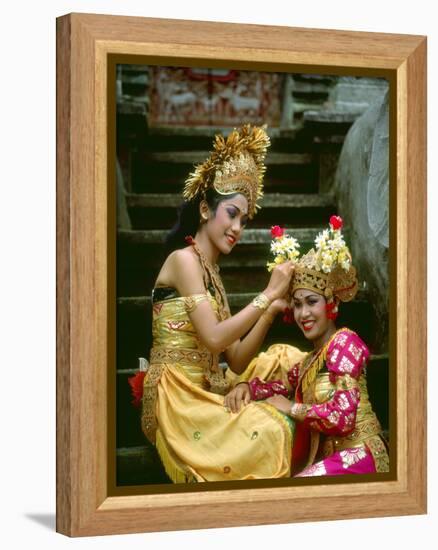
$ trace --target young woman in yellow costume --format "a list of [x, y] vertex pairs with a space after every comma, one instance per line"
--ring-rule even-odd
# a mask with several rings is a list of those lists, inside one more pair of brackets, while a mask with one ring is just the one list
[[[219, 365], [219, 356], [222, 352], [232, 372], [240, 375], [257, 352], [275, 316], [286, 305], [283, 298], [289, 286], [293, 271], [292, 262], [286, 262], [274, 269], [266, 289], [241, 311], [232, 317], [216, 263], [221, 254], [229, 254], [241, 237], [247, 221], [256, 214], [257, 201], [262, 195], [262, 182], [265, 169], [264, 160], [269, 140], [264, 128], [247, 126], [230, 133], [227, 139], [217, 134], [212, 155], [189, 176], [184, 189], [185, 203], [181, 212], [179, 224], [170, 236], [169, 242], [176, 250], [169, 254], [158, 275], [153, 293], [153, 345], [150, 356], [150, 366], [144, 380], [143, 396], [142, 427], [145, 434], [156, 446], [167, 473], [173, 482], [189, 482], [286, 477], [290, 476], [293, 423], [273, 406], [265, 403], [251, 403], [235, 415], [224, 405], [224, 396], [233, 386]], [[282, 357], [275, 355], [273, 362], [296, 363], [303, 355], [295, 347], [285, 347]]]

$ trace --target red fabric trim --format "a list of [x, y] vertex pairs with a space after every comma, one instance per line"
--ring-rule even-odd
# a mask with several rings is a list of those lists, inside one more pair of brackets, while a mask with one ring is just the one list
[[301, 422], [297, 422], [294, 437], [292, 452], [292, 475], [302, 470], [306, 465], [309, 456], [310, 448], [310, 432], [308, 428]]

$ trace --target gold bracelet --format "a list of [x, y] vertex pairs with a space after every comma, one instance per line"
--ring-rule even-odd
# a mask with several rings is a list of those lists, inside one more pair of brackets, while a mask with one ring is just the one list
[[307, 408], [304, 404], [293, 402], [291, 406], [290, 412], [289, 414], [292, 418], [296, 420], [303, 421], [306, 415], [307, 409]]
[[267, 321], [270, 325], [274, 322], [275, 318], [275, 316], [267, 311], [265, 311], [261, 316], [261, 318]]
[[265, 294], [261, 293], [253, 299], [251, 303], [255, 307], [262, 310], [266, 310], [269, 306], [271, 302], [268, 297]]

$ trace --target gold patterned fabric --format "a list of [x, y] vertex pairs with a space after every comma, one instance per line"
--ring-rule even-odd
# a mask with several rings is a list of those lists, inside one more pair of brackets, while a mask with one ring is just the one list
[[[291, 469], [292, 423], [270, 405], [253, 402], [242, 408], [238, 414], [225, 411], [223, 394], [229, 386], [229, 379], [218, 365], [218, 357], [211, 354], [200, 342], [187, 313], [193, 310], [194, 302], [203, 300], [199, 297], [176, 297], [162, 300], [153, 304], [153, 345], [149, 370], [145, 376], [143, 401], [142, 424], [145, 435], [155, 444], [168, 475], [175, 482], [191, 482], [289, 477]], [[211, 305], [217, 312], [217, 304], [214, 298], [208, 294]]]
[[257, 357], [252, 360], [244, 372], [238, 377], [238, 382], [247, 382], [255, 378], [259, 378], [263, 380], [278, 380], [285, 384], [286, 387], [289, 387], [288, 373], [293, 366], [299, 364], [307, 354], [292, 346], [285, 344], [274, 344], [265, 352], [260, 353]]

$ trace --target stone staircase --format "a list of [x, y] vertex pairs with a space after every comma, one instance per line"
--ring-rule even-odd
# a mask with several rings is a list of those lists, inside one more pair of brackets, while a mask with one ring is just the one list
[[[125, 107], [119, 110], [118, 121], [122, 130], [118, 135], [118, 157], [122, 160], [124, 177], [128, 180], [126, 199], [131, 225], [130, 229], [118, 228], [117, 248], [117, 485], [136, 485], [168, 482], [155, 450], [146, 440], [141, 430], [139, 412], [131, 404], [130, 388], [127, 379], [138, 370], [138, 357], [148, 357], [151, 344], [151, 290], [163, 260], [163, 243], [167, 230], [175, 223], [176, 209], [181, 201], [181, 192], [184, 180], [195, 164], [204, 160], [209, 152], [213, 133], [221, 129], [204, 128], [147, 130], [143, 114]], [[330, 215], [337, 212], [333, 199], [327, 191], [326, 180], [332, 178], [344, 136], [350, 125], [343, 118], [338, 123], [314, 116], [309, 124], [305, 124], [305, 112], [302, 124], [283, 132], [277, 129], [270, 130], [272, 144], [266, 159], [265, 195], [261, 210], [245, 231], [242, 239], [233, 252], [220, 260], [221, 273], [232, 311], [236, 312], [250, 302], [252, 298], [266, 286], [269, 277], [265, 262], [269, 259], [270, 227], [275, 224], [282, 224], [300, 241], [303, 252], [312, 247], [315, 234], [327, 224]], [[342, 305], [339, 326], [346, 325], [358, 332], [373, 350], [373, 341], [377, 330], [372, 306], [367, 299], [366, 291], [362, 289], [353, 303]], [[368, 370], [369, 391], [376, 411], [384, 427], [388, 426], [387, 394], [388, 384], [388, 355], [373, 353]], [[277, 318], [269, 332], [262, 349], [276, 342], [286, 342], [308, 350], [308, 343], [296, 326], [285, 325]], [[302, 79], [300, 93], [304, 105], [315, 104], [312, 90], [306, 89], [307, 81]], [[144, 126], [137, 134], [122, 131], [132, 127], [125, 117], [142, 117]], [[311, 97], [306, 99], [306, 90]], [[325, 82], [315, 84], [323, 86]]]

